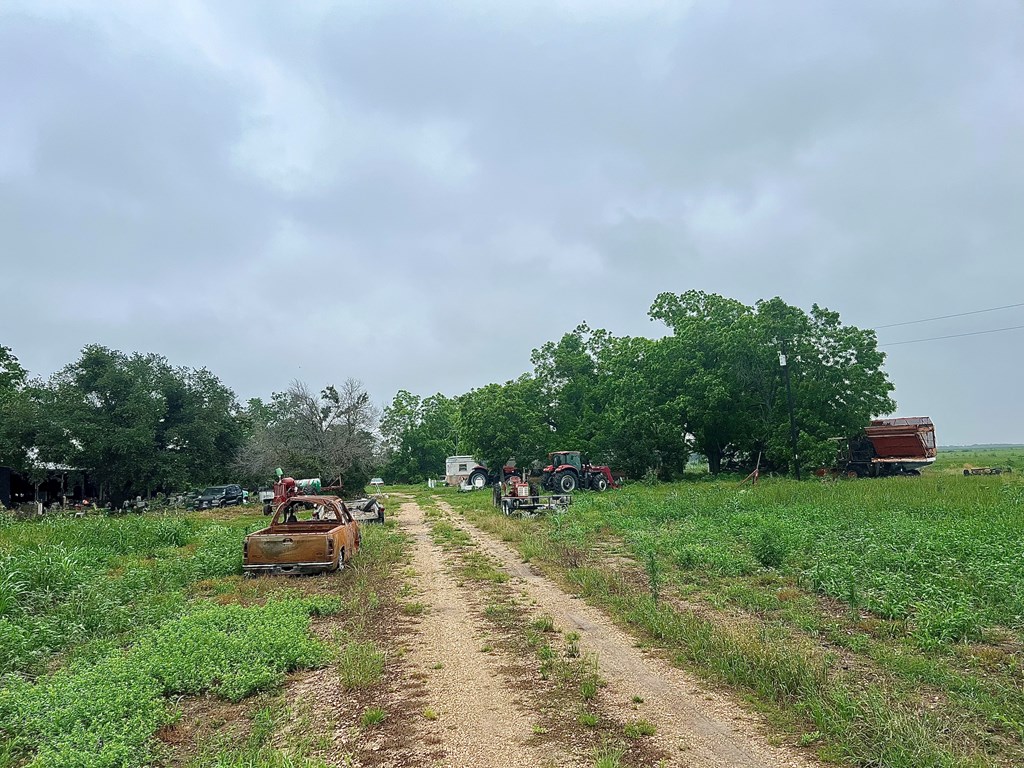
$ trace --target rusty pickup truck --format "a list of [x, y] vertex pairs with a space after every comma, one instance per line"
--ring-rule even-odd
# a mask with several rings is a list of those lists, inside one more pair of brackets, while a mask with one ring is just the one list
[[360, 542], [359, 525], [343, 502], [336, 497], [295, 495], [278, 505], [269, 526], [245, 537], [243, 548], [243, 569], [247, 575], [266, 574], [304, 575], [330, 572], [343, 568], [358, 550]]

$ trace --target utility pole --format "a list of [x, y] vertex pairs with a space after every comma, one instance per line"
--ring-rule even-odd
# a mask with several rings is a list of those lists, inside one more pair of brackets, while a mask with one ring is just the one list
[[784, 376], [786, 388], [790, 423], [791, 441], [791, 448], [793, 459], [796, 478], [799, 482], [801, 476], [798, 449], [798, 429], [796, 423], [794, 401], [787, 358], [787, 347], [786, 340], [782, 339], [782, 349], [779, 354], [779, 360]]

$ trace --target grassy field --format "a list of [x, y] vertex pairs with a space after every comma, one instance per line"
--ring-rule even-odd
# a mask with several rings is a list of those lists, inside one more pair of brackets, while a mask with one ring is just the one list
[[822, 483], [779, 480], [741, 486], [731, 479], [650, 486], [636, 485], [605, 494], [579, 494], [567, 513], [523, 520], [503, 517], [489, 506], [489, 496], [443, 491], [445, 498], [473, 521], [516, 545], [526, 558], [606, 610], [654, 648], [711, 680], [736, 688], [781, 727], [828, 759], [852, 765], [923, 766], [1021, 765], [1024, 761], [1024, 673], [1021, 662], [1024, 614], [1024, 485], [1014, 476], [970, 477], [935, 470], [920, 477]]
[[[963, 464], [1008, 466], [1020, 459], [1013, 451], [948, 454], [922, 477], [830, 482], [766, 480], [753, 487], [730, 478], [628, 487], [603, 494], [578, 494], [567, 513], [529, 518], [506, 518], [490, 506], [490, 494], [406, 488], [429, 508], [441, 497], [467, 519], [512, 543], [529, 560], [572, 591], [608, 612], [652, 651], [733, 692], [768, 718], [784, 737], [842, 766], [1015, 766], [1024, 758], [1024, 475], [963, 477]], [[299, 580], [241, 578], [241, 536], [266, 522], [261, 515], [238, 509], [208, 513], [0, 522], [0, 767], [177, 765], [183, 768], [323, 766], [331, 745], [289, 741], [297, 716], [280, 690], [291, 673], [332, 664], [364, 727], [402, 729], [399, 715], [378, 709], [368, 691], [381, 684], [386, 654], [380, 629], [416, 607], [401, 590], [407, 540], [393, 527], [366, 526], [358, 562], [342, 574]], [[490, 584], [493, 574], [460, 548], [467, 578]]]
[[[362, 630], [370, 621], [368, 613], [390, 607], [383, 595], [397, 565], [404, 562], [404, 538], [391, 527], [367, 527], [358, 561], [343, 573], [301, 581], [241, 578], [241, 541], [246, 532], [265, 525], [264, 517], [235, 508], [216, 512], [115, 518], [59, 518], [28, 522], [0, 521], [0, 767], [121, 767], [159, 765], [272, 767], [321, 765], [310, 745], [289, 745], [285, 752], [267, 745], [280, 720], [289, 717], [286, 706], [274, 697], [289, 672], [321, 666], [334, 659], [342, 670], [378, 653]], [[201, 722], [228, 725], [228, 731], [182, 735], [181, 722], [198, 701], [204, 710]], [[311, 621], [336, 614], [344, 635], [331, 644], [311, 631]]]
[[1024, 471], [1024, 445], [1004, 448], [976, 448], [972, 447], [949, 449], [939, 449], [936, 461], [930, 472], [955, 473], [962, 474], [962, 469], [977, 467], [997, 467], [1018, 472]]

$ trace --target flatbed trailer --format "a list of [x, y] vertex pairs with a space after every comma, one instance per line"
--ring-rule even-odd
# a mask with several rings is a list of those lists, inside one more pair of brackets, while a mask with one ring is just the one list
[[514, 475], [504, 483], [494, 486], [494, 504], [507, 516], [526, 513], [545, 511], [564, 511], [572, 502], [572, 495], [564, 493], [541, 494], [538, 487]]

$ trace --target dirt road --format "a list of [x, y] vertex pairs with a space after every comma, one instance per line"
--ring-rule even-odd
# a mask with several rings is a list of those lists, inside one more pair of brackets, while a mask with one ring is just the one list
[[431, 540], [428, 526], [418, 505], [406, 501], [395, 518], [413, 539], [414, 585], [418, 600], [426, 604], [427, 610], [409, 649], [407, 660], [413, 675], [422, 676], [425, 686], [424, 696], [426, 717], [436, 716], [429, 726], [420, 721], [419, 731], [429, 730], [434, 736], [431, 751], [443, 750], [444, 758], [430, 764], [458, 767], [498, 768], [527, 766], [566, 765], [566, 761], [548, 749], [532, 744], [533, 722], [528, 710], [519, 702], [500, 666], [500, 657], [482, 651], [487, 641], [487, 629], [471, 609], [467, 588], [460, 585], [445, 566], [445, 555]]
[[[430, 518], [411, 497], [404, 497], [394, 518], [411, 540], [411, 565], [405, 589], [424, 609], [400, 624], [387, 684], [371, 699], [348, 707], [329, 670], [316, 673], [299, 688], [330, 705], [317, 707], [311, 719], [333, 734], [334, 750], [324, 756], [329, 764], [373, 767], [438, 766], [488, 768], [535, 766], [558, 768], [664, 765], [694, 768], [810, 768], [818, 765], [796, 749], [770, 745], [763, 724], [725, 697], [706, 688], [684, 672], [636, 648], [635, 641], [602, 613], [532, 570], [509, 546], [475, 527], [435, 496]], [[606, 685], [580, 702], [581, 689], [540, 673], [535, 628], [540, 615], [547, 614], [546, 638], [565, 652], [566, 638], [579, 636], [576, 657], [596, 666]], [[357, 715], [373, 704], [390, 713], [382, 729], [358, 728]], [[521, 613], [517, 623], [500, 623], [489, 611], [498, 599]], [[492, 570], [486, 584], [469, 577], [471, 560], [479, 571], [481, 557]], [[461, 529], [471, 540], [452, 545], [452, 527]], [[629, 725], [646, 724], [646, 733], [630, 735]], [[330, 715], [332, 708], [345, 709], [345, 717]], [[445, 547], [436, 544], [431, 534], [434, 527]], [[522, 643], [532, 630], [535, 644]], [[493, 579], [505, 572], [510, 580]], [[551, 618], [560, 634], [550, 628]]]
[[[623, 721], [642, 717], [657, 726], [653, 738], [668, 757], [668, 765], [716, 768], [739, 766], [758, 768], [789, 766], [802, 768], [819, 765], [798, 751], [771, 745], [759, 720], [681, 670], [636, 648], [635, 641], [600, 611], [569, 595], [552, 581], [534, 572], [511, 548], [457, 516], [445, 502], [435, 497], [435, 502], [451, 521], [470, 534], [476, 544], [513, 576], [541, 610], [551, 615], [560, 630], [579, 632], [583, 649], [596, 654], [601, 675], [610, 683], [606, 697]], [[465, 750], [508, 736], [522, 735], [525, 722], [520, 718], [505, 722], [502, 730], [494, 730], [486, 717], [451, 740], [454, 748]], [[457, 698], [464, 689], [501, 683], [492, 673], [488, 679], [480, 670], [457, 668], [443, 680], [444, 692]], [[441, 635], [441, 628], [431, 628], [430, 636], [444, 638], [441, 643], [456, 642], [467, 626], [455, 592], [447, 592], [437, 598], [457, 623], [453, 633]], [[436, 575], [437, 560], [426, 551], [430, 546], [418, 542], [417, 569], [425, 584], [444, 584], [444, 578]], [[403, 505], [402, 523], [419, 537], [423, 536], [421, 514], [415, 504]], [[490, 692], [488, 702], [503, 707], [501, 692]], [[540, 765], [544, 763], [520, 759], [519, 765]], [[436, 648], [436, 638], [427, 647]], [[453, 764], [474, 764], [455, 760]], [[634, 697], [644, 700], [638, 706]]]

